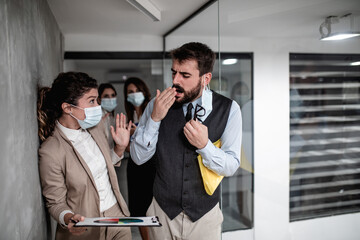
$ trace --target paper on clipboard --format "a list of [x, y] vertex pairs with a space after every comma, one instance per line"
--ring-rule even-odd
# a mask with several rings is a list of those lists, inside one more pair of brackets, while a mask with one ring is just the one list
[[76, 223], [74, 227], [134, 227], [141, 226], [158, 227], [162, 226], [160, 222], [159, 221], [157, 216], [150, 216], [148, 217], [105, 217], [89, 218], [85, 218], [85, 220], [81, 222]]

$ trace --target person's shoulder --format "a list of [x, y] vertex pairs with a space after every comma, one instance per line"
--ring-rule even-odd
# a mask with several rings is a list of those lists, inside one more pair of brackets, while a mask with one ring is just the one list
[[231, 99], [213, 90], [211, 90], [213, 97], [217, 98], [215, 97], [222, 99], [230, 100], [231, 102]]
[[225, 102], [230, 105], [231, 104], [237, 103], [235, 101], [227, 97], [212, 90], [212, 91], [213, 98], [217, 99], [215, 98], [222, 100], [220, 101]]
[[56, 166], [61, 166], [61, 168], [65, 168], [65, 161], [68, 149], [65, 147], [66, 141], [66, 140], [61, 137], [60, 133], [55, 130], [54, 130], [53, 134], [46, 139], [41, 145], [38, 152], [39, 156], [39, 168], [42, 173], [47, 172], [49, 168], [52, 168]]
[[40, 157], [41, 155], [50, 154], [55, 155], [61, 153], [62, 151], [62, 141], [60, 137], [61, 136], [59, 136], [53, 132], [51, 136], [49, 136], [40, 146], [39, 151]]
[[52, 135], [48, 137], [40, 146], [40, 150], [48, 149], [51, 148], [60, 144], [60, 140], [56, 137], [53, 136], [55, 135]]

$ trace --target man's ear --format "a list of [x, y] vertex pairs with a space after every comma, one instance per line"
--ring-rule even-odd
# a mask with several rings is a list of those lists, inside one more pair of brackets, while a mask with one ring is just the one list
[[63, 112], [68, 114], [72, 113], [72, 109], [71, 111], [72, 106], [68, 103], [64, 103], [66, 102], [62, 103], [61, 107], [63, 111]]
[[207, 86], [210, 82], [212, 77], [212, 73], [208, 72], [210, 73], [206, 73], [203, 75], [204, 81], [204, 86]]

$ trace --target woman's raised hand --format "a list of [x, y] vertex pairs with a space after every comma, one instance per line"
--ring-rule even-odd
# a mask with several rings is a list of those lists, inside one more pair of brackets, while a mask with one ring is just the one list
[[130, 137], [130, 132], [132, 124], [131, 120], [127, 125], [126, 120], [126, 116], [122, 113], [119, 115], [118, 113], [116, 116], [115, 130], [113, 126], [110, 126], [113, 139], [116, 145], [114, 149], [119, 156], [122, 155], [123, 152], [129, 143]]

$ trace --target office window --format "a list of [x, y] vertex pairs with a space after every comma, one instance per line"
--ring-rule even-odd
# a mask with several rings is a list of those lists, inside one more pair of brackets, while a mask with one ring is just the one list
[[360, 66], [355, 64], [360, 61], [360, 55], [310, 54], [290, 54], [290, 221], [356, 212], [360, 212]]

